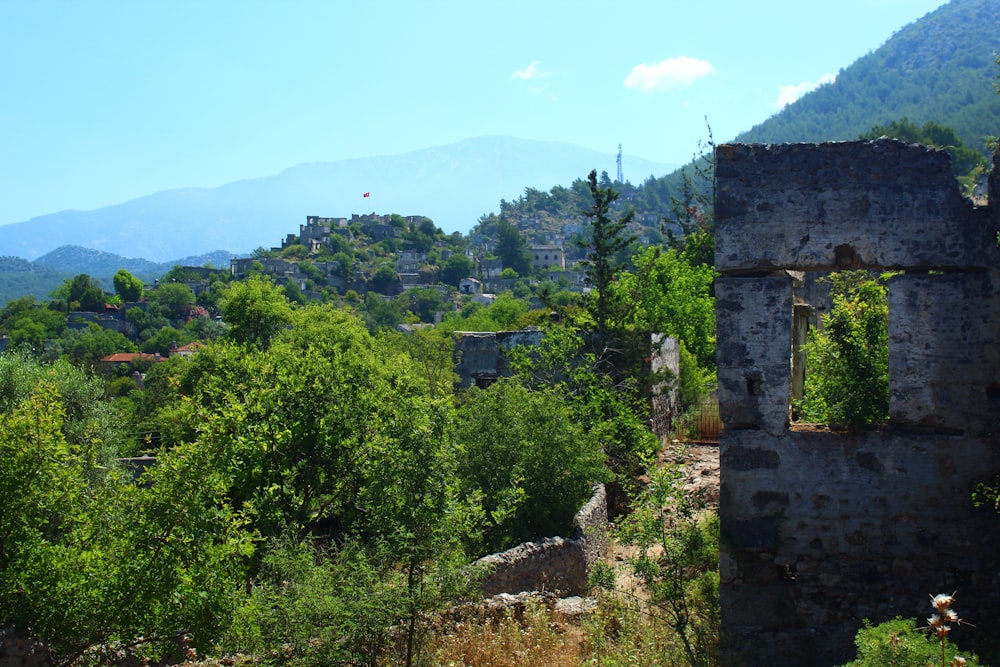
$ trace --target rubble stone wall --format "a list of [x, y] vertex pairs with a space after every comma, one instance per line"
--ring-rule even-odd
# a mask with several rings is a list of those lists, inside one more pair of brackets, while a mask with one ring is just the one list
[[491, 569], [483, 585], [483, 593], [487, 597], [503, 593], [516, 594], [525, 591], [544, 591], [554, 593], [563, 597], [585, 595], [590, 568], [603, 554], [607, 545], [607, 500], [604, 485], [597, 485], [591, 500], [575, 515], [573, 535], [569, 538], [551, 537], [519, 545], [504, 552], [487, 556], [476, 562]]
[[[716, 234], [717, 354], [721, 421], [721, 582], [723, 665], [836, 665], [854, 658], [853, 636], [865, 618], [877, 623], [897, 616], [926, 619], [931, 594], [958, 591], [956, 609], [971, 624], [996, 626], [1000, 613], [1000, 517], [991, 509], [974, 509], [970, 496], [976, 484], [1000, 474], [1000, 270], [996, 210], [977, 208], [961, 197], [945, 153], [889, 140], [814, 145], [722, 145], [717, 149]], [[793, 281], [788, 272], [823, 272], [850, 268], [893, 269], [903, 272], [889, 281], [890, 423], [858, 433], [790, 423]], [[960, 626], [953, 634], [965, 646], [979, 630]]]

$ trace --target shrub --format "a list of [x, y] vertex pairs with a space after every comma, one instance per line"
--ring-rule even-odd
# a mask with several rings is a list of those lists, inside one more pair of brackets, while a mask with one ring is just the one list
[[874, 278], [864, 270], [831, 274], [833, 306], [830, 313], [822, 317], [822, 329], [811, 331], [805, 348], [807, 373], [804, 398], [798, 406], [801, 421], [844, 425], [856, 428], [869, 424], [885, 422], [888, 418], [888, 291], [882, 280]]
[[[867, 619], [856, 635], [855, 642], [858, 652], [857, 658], [841, 667], [924, 667], [928, 665], [941, 664], [942, 649], [938, 639], [933, 637], [923, 628], [918, 628], [915, 620], [898, 617], [874, 626]], [[945, 654], [950, 658], [956, 655], [958, 649], [949, 641], [945, 639]], [[963, 664], [953, 660], [951, 664], [981, 665], [975, 655], [970, 655]]]
[[547, 389], [530, 390], [509, 379], [501, 379], [486, 390], [471, 389], [466, 403], [456, 414], [455, 439], [461, 449], [459, 468], [460, 483], [467, 497], [480, 497], [486, 520], [483, 544], [488, 551], [498, 551], [525, 541], [547, 536], [566, 535], [576, 512], [590, 496], [593, 482], [605, 480], [607, 475], [600, 443], [592, 432], [586, 432], [572, 417], [568, 404], [559, 394]]

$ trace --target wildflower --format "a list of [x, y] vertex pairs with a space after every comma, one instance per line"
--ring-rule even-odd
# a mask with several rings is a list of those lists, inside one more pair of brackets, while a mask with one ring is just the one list
[[932, 597], [932, 607], [940, 613], [950, 608], [954, 600], [954, 594], [950, 595], [944, 594], [939, 594]]

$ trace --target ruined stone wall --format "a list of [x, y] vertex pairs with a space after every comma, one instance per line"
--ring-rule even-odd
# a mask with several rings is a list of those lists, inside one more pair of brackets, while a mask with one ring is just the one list
[[577, 514], [574, 520], [574, 532], [570, 538], [551, 537], [528, 543], [524, 543], [504, 552], [487, 556], [477, 561], [477, 565], [484, 565], [492, 569], [483, 584], [484, 595], [491, 596], [503, 593], [519, 593], [525, 591], [547, 591], [564, 597], [586, 594], [590, 567], [601, 558], [606, 549], [608, 521], [606, 492], [603, 485], [596, 485], [592, 498]]
[[543, 332], [535, 327], [523, 330], [495, 332], [457, 332], [454, 351], [455, 371], [459, 377], [458, 388], [467, 388], [478, 385], [483, 386], [509, 373], [506, 352], [520, 345], [535, 347], [542, 341]]
[[[485, 387], [497, 379], [509, 375], [508, 352], [516, 346], [539, 347], [545, 332], [537, 328], [532, 327], [523, 330], [494, 332], [456, 332], [453, 356], [457, 378], [456, 388], [465, 389], [474, 386]], [[660, 438], [666, 437], [670, 432], [674, 418], [679, 410], [676, 381], [679, 376], [679, 351], [677, 339], [660, 334], [652, 334], [650, 344], [650, 370], [659, 378], [650, 389], [651, 429]]]
[[23, 637], [12, 627], [0, 628], [0, 667], [49, 667], [54, 663], [44, 644], [34, 639]]
[[[958, 590], [957, 609], [979, 629], [959, 628], [955, 635], [961, 645], [984, 631], [989, 638], [1000, 630], [1000, 515], [972, 507], [970, 494], [977, 482], [991, 479], [1000, 469], [996, 435], [1000, 426], [1000, 258], [996, 247], [997, 211], [977, 209], [961, 197], [945, 153], [888, 140], [816, 145], [722, 145], [717, 150], [716, 231], [718, 368], [720, 412], [724, 427], [720, 441], [721, 483], [723, 663], [735, 665], [835, 665], [854, 657], [853, 636], [865, 617], [877, 623], [897, 615], [925, 619], [930, 594]], [[856, 434], [791, 424], [793, 272], [823, 272], [849, 268], [896, 269], [904, 272], [889, 281], [890, 424]]]

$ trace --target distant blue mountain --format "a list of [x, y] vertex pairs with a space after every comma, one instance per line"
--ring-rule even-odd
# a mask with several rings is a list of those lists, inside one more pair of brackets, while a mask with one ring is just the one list
[[[240, 255], [258, 247], [274, 247], [289, 233], [296, 233], [307, 215], [348, 217], [353, 213], [393, 213], [430, 216], [445, 232], [469, 232], [482, 214], [499, 210], [500, 199], [516, 199], [528, 187], [546, 190], [586, 176], [592, 168], [615, 174], [615, 156], [563, 143], [533, 141], [502, 137], [483, 137], [395, 156], [375, 157], [298, 165], [272, 176], [238, 181], [212, 189], [192, 188], [168, 190], [93, 211], [63, 211], [0, 227], [0, 255], [35, 259], [59, 247], [71, 245], [158, 262], [210, 252], [222, 248]], [[636, 184], [651, 175], [662, 176], [678, 167], [624, 156], [625, 175]]]

